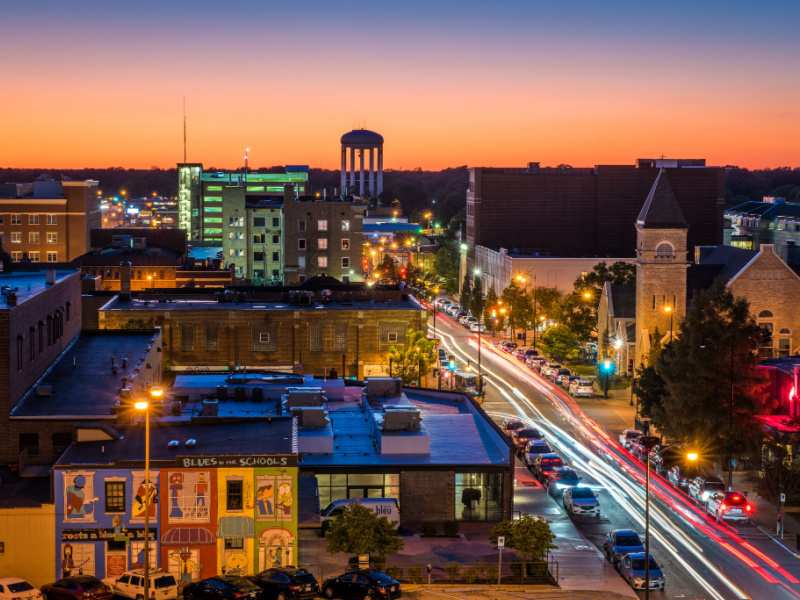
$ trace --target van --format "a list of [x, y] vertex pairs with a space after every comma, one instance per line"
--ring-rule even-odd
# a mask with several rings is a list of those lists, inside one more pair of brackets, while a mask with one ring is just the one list
[[400, 523], [399, 509], [396, 498], [351, 498], [335, 500], [327, 505], [321, 512], [321, 519], [323, 523], [323, 530], [327, 522], [332, 520], [337, 516], [343, 513], [345, 508], [351, 504], [357, 503], [368, 508], [374, 512], [380, 517], [385, 516], [390, 523], [396, 526]]

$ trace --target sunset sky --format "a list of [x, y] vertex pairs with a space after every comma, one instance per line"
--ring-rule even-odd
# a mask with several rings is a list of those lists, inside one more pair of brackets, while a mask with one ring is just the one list
[[0, 63], [4, 90], [0, 98], [0, 167], [172, 167], [183, 158], [183, 97], [188, 120], [188, 160], [219, 168], [240, 167], [245, 147], [250, 147], [251, 166], [294, 164], [339, 168], [340, 135], [359, 125], [385, 136], [385, 167], [436, 169], [452, 166], [522, 166], [531, 160], [547, 165], [632, 164], [637, 157], [707, 158], [709, 164], [751, 167], [800, 166], [800, 7], [799, 1], [584, 2], [387, 0], [203, 1], [164, 0], [123, 2], [40, 0], [2, 3]]

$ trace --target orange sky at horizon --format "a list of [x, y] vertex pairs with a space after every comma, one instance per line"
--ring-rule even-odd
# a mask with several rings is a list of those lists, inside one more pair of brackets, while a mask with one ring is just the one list
[[[226, 169], [242, 166], [245, 146], [253, 167], [293, 164], [339, 169], [340, 136], [360, 124], [385, 136], [385, 168], [434, 170], [461, 165], [519, 167], [536, 160], [543, 165], [631, 164], [642, 157], [705, 158], [708, 165], [736, 165], [748, 168], [800, 167], [800, 113], [795, 104], [800, 91], [798, 42], [778, 35], [800, 11], [794, 4], [777, 2], [765, 15], [753, 8], [723, 14], [708, 6], [684, 24], [667, 8], [638, 7], [638, 13], [618, 2], [601, 10], [588, 1], [572, 11], [508, 2], [488, 14], [471, 5], [458, 13], [412, 1], [413, 10], [347, 1], [336, 7], [322, 2], [302, 2], [315, 9], [298, 14], [287, 7], [268, 8], [244, 1], [251, 17], [235, 32], [224, 33], [201, 15], [181, 13], [193, 3], [150, 4], [159, 19], [150, 21], [147, 11], [95, 2], [77, 2], [88, 11], [73, 17], [66, 7], [47, 1], [55, 15], [48, 20], [26, 5], [10, 9], [18, 30], [0, 42], [9, 87], [0, 100], [0, 167], [41, 168], [170, 168], [183, 160], [183, 97], [188, 121], [187, 160]], [[347, 7], [367, 11], [355, 25], [364, 28], [360, 36], [330, 37], [329, 28], [355, 19]], [[276, 24], [275, 36], [255, 35], [260, 17]], [[68, 27], [85, 19], [94, 36], [72, 36]], [[26, 29], [36, 31], [36, 43], [19, 52]], [[385, 19], [396, 27], [374, 32], [374, 22]], [[758, 42], [743, 42], [745, 30]]]

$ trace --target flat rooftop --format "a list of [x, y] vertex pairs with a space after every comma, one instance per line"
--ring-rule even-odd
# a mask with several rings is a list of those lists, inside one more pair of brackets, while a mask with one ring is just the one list
[[348, 305], [337, 302], [331, 302], [327, 304], [302, 305], [285, 302], [268, 302], [250, 301], [238, 303], [232, 302], [219, 302], [213, 299], [173, 299], [163, 303], [135, 298], [130, 300], [123, 300], [119, 296], [101, 310], [155, 310], [159, 311], [166, 310], [172, 311], [181, 310], [235, 310], [300, 311], [361, 310], [420, 310], [421, 306], [414, 300], [400, 300], [364, 302], [354, 301]]
[[13, 472], [7, 467], [0, 467], [0, 503], [0, 509], [15, 508], [37, 508], [44, 504], [52, 503], [50, 479], [38, 477], [20, 478], [18, 474]]
[[[481, 414], [460, 394], [442, 394], [404, 388], [404, 393], [410, 404], [420, 410], [422, 422], [430, 437], [430, 454], [380, 454], [376, 449], [370, 421], [371, 416], [363, 412], [354, 402], [329, 402], [327, 406], [335, 440], [333, 454], [303, 454], [302, 467], [321, 467], [364, 466], [387, 467], [406, 465], [423, 466], [507, 466], [509, 462], [509, 446], [503, 438]], [[404, 432], [389, 432], [390, 435], [404, 435]], [[390, 406], [392, 399], [387, 399]]]
[[[17, 294], [17, 303], [19, 304], [50, 287], [46, 283], [46, 267], [45, 269], [26, 271], [16, 271], [9, 274], [0, 273], [0, 288], [8, 286]], [[56, 269], [56, 282], [61, 281], [74, 274], [79, 273], [79, 269]], [[0, 305], [0, 309], [10, 308], [3, 301]]]
[[[65, 419], [86, 418], [115, 420], [113, 408], [119, 397], [118, 390], [121, 386], [121, 377], [133, 378], [136, 365], [156, 335], [157, 331], [115, 330], [102, 330], [81, 333], [47, 372], [26, 394], [11, 413], [11, 418], [38, 418]], [[37, 396], [37, 386], [49, 386], [53, 389], [50, 396]], [[115, 375], [111, 369], [112, 356], [119, 367]], [[126, 368], [122, 368], [122, 358], [128, 359]], [[148, 377], [140, 372], [139, 376]]]
[[[170, 423], [151, 420], [150, 435], [150, 461], [174, 461], [182, 457], [247, 456], [270, 455], [296, 455], [296, 442], [294, 438], [292, 418], [254, 421], [205, 422]], [[57, 461], [56, 466], [72, 465], [113, 464], [118, 461], [145, 461], [145, 428], [143, 422], [136, 425], [115, 428], [122, 435], [121, 439], [73, 443]], [[176, 439], [180, 445], [172, 448], [167, 444]], [[186, 446], [186, 440], [196, 440], [195, 446]]]

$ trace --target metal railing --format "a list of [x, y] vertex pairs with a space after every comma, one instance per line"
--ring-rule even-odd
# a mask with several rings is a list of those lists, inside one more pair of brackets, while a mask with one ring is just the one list
[[46, 450], [36, 447], [29, 447], [22, 450], [19, 455], [19, 471], [22, 475], [27, 467], [33, 467], [52, 466], [65, 451], [67, 447], [55, 447], [50, 450]]

